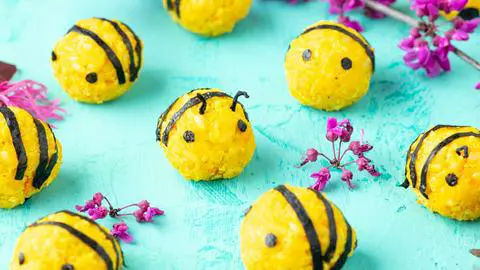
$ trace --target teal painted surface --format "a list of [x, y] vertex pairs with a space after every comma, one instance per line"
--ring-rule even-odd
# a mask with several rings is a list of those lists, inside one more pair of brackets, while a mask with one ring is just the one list
[[[323, 137], [325, 119], [330, 116], [350, 118], [356, 127], [364, 127], [368, 140], [376, 146], [370, 155], [384, 175], [376, 181], [364, 174], [355, 174], [357, 189], [351, 192], [341, 181], [332, 181], [325, 191], [342, 210], [358, 233], [359, 245], [353, 257], [349, 259], [345, 269], [471, 269], [480, 262], [468, 253], [469, 248], [480, 247], [480, 223], [461, 223], [434, 215], [416, 203], [413, 193], [395, 186], [403, 180], [405, 153], [411, 141], [423, 130], [440, 123], [480, 126], [480, 92], [472, 89], [480, 77], [472, 68], [452, 56], [454, 72], [433, 80], [407, 69], [401, 62], [402, 53], [396, 46], [397, 41], [408, 32], [408, 27], [391, 20], [376, 21], [361, 19], [367, 30], [365, 36], [376, 49], [377, 67], [369, 94], [353, 107], [337, 113], [325, 113], [300, 106], [288, 93], [283, 70], [284, 54], [290, 41], [308, 25], [320, 19], [334, 18], [326, 12], [326, 4], [318, 2], [297, 6], [289, 6], [280, 2], [258, 1], [247, 19], [239, 24], [234, 33], [215, 39], [205, 39], [194, 36], [173, 23], [158, 0], [77, 1], [43, 0], [1, 0], [0, 5], [0, 59], [15, 63], [20, 70], [14, 80], [30, 78], [45, 83], [53, 96], [61, 98], [69, 114], [56, 132], [64, 147], [64, 163], [57, 179], [51, 186], [22, 206], [10, 211], [0, 210], [0, 269], [7, 269], [15, 241], [24, 227], [42, 216], [61, 209], [69, 209], [87, 199], [96, 191], [104, 192], [117, 204], [125, 204], [147, 198], [167, 212], [153, 224], [136, 225], [130, 222], [136, 241], [135, 245], [123, 245], [128, 269], [240, 269], [238, 229], [243, 210], [268, 189], [285, 182], [306, 186], [310, 184], [309, 172], [320, 167], [313, 165], [301, 170], [294, 168], [305, 149], [312, 146], [328, 149]], [[155, 140], [156, 118], [176, 97], [195, 87], [220, 87], [230, 93], [246, 89], [252, 96], [245, 104], [254, 127], [258, 147], [253, 160], [240, 177], [232, 180], [207, 183], [192, 183], [183, 180], [169, 164]], [[116, 101], [99, 106], [80, 104], [69, 99], [61, 90], [52, 75], [49, 60], [51, 50], [56, 41], [79, 19], [94, 16], [114, 18], [127, 22], [145, 42], [145, 66], [136, 85], [128, 94]], [[480, 60], [480, 35], [476, 34], [468, 45], [460, 47]], [[408, 10], [406, 2], [397, 5], [404, 10]]]

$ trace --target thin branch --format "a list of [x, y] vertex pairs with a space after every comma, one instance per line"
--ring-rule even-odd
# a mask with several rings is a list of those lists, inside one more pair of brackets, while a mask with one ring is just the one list
[[[419, 28], [421, 29], [425, 27], [426, 23], [401, 12], [395, 9], [385, 5], [379, 3], [374, 0], [365, 0], [365, 5], [370, 8], [393, 18], [400, 21], [404, 22], [413, 27]], [[466, 62], [470, 64], [478, 70], [480, 71], [480, 63], [453, 45], [453, 52], [459, 57]]]

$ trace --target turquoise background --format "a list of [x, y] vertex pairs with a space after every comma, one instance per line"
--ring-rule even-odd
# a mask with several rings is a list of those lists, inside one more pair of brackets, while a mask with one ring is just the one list
[[[390, 19], [379, 21], [364, 18], [359, 12], [354, 12], [353, 17], [361, 20], [366, 29], [365, 36], [376, 49], [377, 68], [368, 95], [355, 105], [341, 112], [327, 113], [300, 106], [288, 93], [283, 70], [284, 55], [290, 41], [307, 26], [321, 19], [334, 19], [327, 11], [327, 3], [316, 2], [294, 6], [275, 1], [256, 1], [248, 18], [241, 22], [232, 34], [213, 39], [204, 39], [191, 34], [172, 22], [159, 0], [84, 0], [80, 1], [52, 0], [0, 0], [0, 59], [16, 64], [20, 70], [14, 80], [35, 79], [49, 86], [51, 96], [61, 99], [68, 113], [65, 121], [58, 123], [57, 136], [64, 145], [64, 163], [57, 179], [52, 185], [22, 206], [12, 210], [0, 210], [0, 269], [7, 269], [16, 238], [26, 226], [40, 217], [61, 209], [70, 209], [90, 198], [97, 190], [104, 193], [119, 206], [146, 198], [167, 212], [152, 224], [129, 222], [136, 241], [134, 245], [123, 245], [127, 265], [132, 269], [241, 269], [238, 229], [244, 209], [265, 191], [281, 183], [307, 186], [313, 183], [308, 174], [322, 165], [316, 163], [300, 170], [294, 167], [306, 149], [312, 146], [328, 150], [329, 146], [323, 138], [326, 117], [350, 118], [357, 131], [352, 138], [358, 139], [360, 128], [364, 128], [368, 139], [376, 148], [369, 154], [383, 175], [374, 180], [365, 173], [354, 173], [356, 190], [350, 191], [336, 173], [324, 192], [339, 206], [358, 233], [359, 247], [347, 263], [345, 269], [471, 269], [480, 264], [468, 251], [474, 247], [480, 248], [480, 223], [453, 221], [431, 213], [417, 203], [413, 192], [395, 186], [403, 181], [405, 154], [410, 143], [419, 133], [436, 124], [458, 124], [480, 126], [480, 92], [473, 89], [480, 76], [472, 67], [452, 56], [453, 72], [431, 80], [421, 72], [414, 72], [403, 65], [397, 42], [410, 31], [407, 26]], [[252, 97], [244, 102], [253, 124], [257, 145], [255, 156], [242, 175], [235, 179], [208, 183], [194, 183], [186, 181], [170, 166], [155, 138], [156, 119], [176, 97], [196, 87], [218, 87], [232, 94], [239, 90], [247, 90]], [[145, 64], [138, 81], [131, 91], [118, 100], [102, 105], [87, 105], [74, 102], [63, 93], [52, 75], [49, 59], [54, 43], [79, 19], [93, 16], [115, 18], [128, 23], [145, 42]], [[480, 34], [472, 40], [458, 46], [480, 60]], [[408, 3], [403, 1], [396, 6], [408, 12]], [[112, 220], [102, 220], [102, 225], [111, 226]]]

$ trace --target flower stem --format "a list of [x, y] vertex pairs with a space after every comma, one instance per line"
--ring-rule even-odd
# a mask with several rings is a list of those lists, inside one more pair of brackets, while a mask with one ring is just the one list
[[335, 146], [334, 142], [332, 140], [331, 144], [332, 142], [332, 150], [334, 158], [334, 160], [337, 160]]
[[340, 139], [339, 144], [338, 153], [337, 157], [339, 162], [341, 161], [341, 156], [340, 155], [342, 142]]
[[319, 153], [319, 155], [320, 155], [326, 159], [327, 159], [331, 164], [332, 160], [324, 154], [323, 153]]
[[[370, 8], [377, 11], [382, 13], [395, 19], [406, 23], [411, 26], [422, 29], [427, 24], [420, 20], [414, 18], [395, 9], [385, 5], [379, 3], [374, 0], [365, 0], [365, 5]], [[453, 45], [453, 52], [459, 57], [466, 62], [470, 64], [480, 72], [480, 63]]]

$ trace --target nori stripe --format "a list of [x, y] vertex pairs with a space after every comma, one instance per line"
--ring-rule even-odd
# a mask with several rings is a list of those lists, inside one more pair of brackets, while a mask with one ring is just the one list
[[176, 14], [179, 19], [181, 18], [180, 9], [181, 0], [173, 0], [175, 1], [176, 13]]
[[22, 180], [28, 165], [28, 161], [25, 148], [22, 139], [21, 135], [20, 128], [15, 115], [12, 110], [5, 106], [0, 107], [0, 111], [3, 115], [9, 128], [12, 139], [13, 144], [15, 149], [18, 161], [18, 164], [15, 177], [16, 180]]
[[480, 134], [479, 133], [469, 132], [462, 132], [460, 133], [456, 133], [448, 137], [439, 143], [432, 151], [428, 157], [423, 167], [421, 172], [421, 176], [420, 191], [423, 196], [428, 199], [428, 195], [425, 193], [427, 185], [427, 179], [428, 167], [430, 163], [437, 153], [444, 147], [453, 141], [460, 138], [465, 137], [469, 137], [471, 136], [480, 138]]
[[134, 52], [132, 44], [126, 33], [122, 30], [118, 23], [115, 22], [105, 18], [99, 18], [97, 19], [105, 21], [111, 24], [122, 39], [122, 40], [126, 47], [128, 51], [130, 63], [129, 64], [129, 69], [130, 77], [129, 79], [132, 83], [135, 79], [136, 68], [135, 63]]
[[335, 252], [337, 243], [337, 235], [336, 226], [333, 209], [330, 203], [321, 193], [321, 192], [311, 189], [313, 188], [308, 188], [313, 192], [314, 192], [317, 196], [322, 202], [324, 204], [328, 220], [329, 226], [329, 243], [330, 243], [326, 252], [325, 253], [325, 260], [323, 261], [329, 262], [332, 258]]
[[344, 265], [348, 257], [348, 256], [352, 249], [352, 229], [350, 225], [346, 220], [345, 217], [343, 217], [346, 223], [347, 229], [347, 238], [345, 244], [344, 250], [343, 252], [335, 264], [331, 269], [334, 270], [340, 270]]
[[61, 222], [51, 221], [47, 221], [45, 222], [35, 223], [29, 226], [30, 228], [33, 227], [44, 226], [48, 225], [52, 226], [59, 227], [67, 231], [73, 236], [88, 246], [100, 256], [106, 265], [108, 270], [113, 270], [113, 264], [111, 259], [108, 254], [102, 246], [94, 240], [88, 236], [67, 224]]
[[321, 24], [323, 25], [318, 25], [307, 29], [301, 34], [299, 35], [301, 36], [310, 32], [314, 30], [318, 30], [327, 29], [337, 31], [342, 33], [348, 36], [361, 45], [361, 46], [365, 51], [367, 55], [370, 59], [372, 64], [372, 71], [375, 71], [375, 58], [374, 53], [370, 46], [369, 46], [368, 42], [365, 42], [357, 36], [343, 28], [339, 26], [335, 25], [325, 24]]
[[294, 193], [287, 189], [283, 184], [274, 188], [277, 191], [283, 196], [294, 211], [302, 226], [305, 232], [307, 239], [309, 243], [312, 257], [312, 262], [313, 270], [319, 270], [323, 269], [323, 260], [320, 242], [312, 221], [309, 216], [306, 210], [303, 206], [299, 199], [296, 197]]
[[101, 231], [110, 242], [112, 242], [113, 247], [116, 255], [116, 269], [118, 270], [119, 268], [120, 260], [119, 262], [120, 254], [122, 255], [121, 257], [123, 261], [123, 253], [119, 252], [118, 248], [116, 244], [116, 241], [112, 235], [108, 232], [103, 229], [100, 225], [89, 218], [88, 218], [84, 216], [67, 210], [63, 210], [56, 213], [63, 213], [68, 215], [77, 217], [93, 225]]
[[49, 159], [48, 148], [48, 142], [45, 129], [42, 123], [38, 119], [34, 118], [33, 119], [37, 130], [38, 136], [40, 154], [39, 159], [39, 163], [36, 170], [34, 178], [32, 182], [32, 186], [38, 189], [44, 181], [43, 182], [44, 176]]
[[116, 71], [117, 77], [119, 84], [124, 84], [126, 81], [125, 76], [122, 65], [119, 59], [111, 47], [104, 41], [95, 33], [87, 29], [81, 27], [77, 25], [75, 25], [68, 31], [71, 32], [76, 32], [83, 35], [87, 36], [94, 40], [105, 52]]
[[136, 41], [135, 52], [137, 53], [138, 61], [137, 65], [136, 66], [133, 78], [136, 80], [138, 76], [142, 63], [142, 46], [140, 38], [136, 35], [136, 34], [127, 24], [123, 23], [120, 23], [123, 25], [129, 30], [134, 37], [135, 41]]

